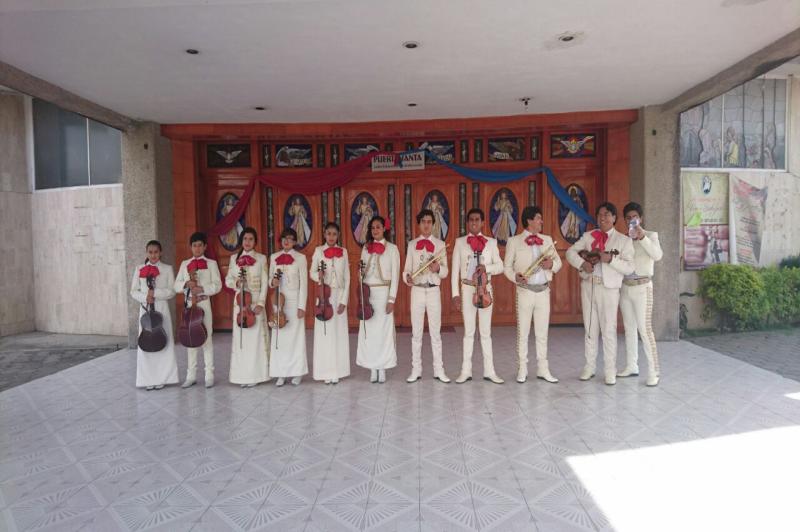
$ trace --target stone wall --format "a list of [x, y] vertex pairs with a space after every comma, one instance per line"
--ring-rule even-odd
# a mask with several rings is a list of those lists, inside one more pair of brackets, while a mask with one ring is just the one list
[[36, 223], [33, 228], [33, 271], [36, 275], [35, 292], [36, 329], [51, 332], [85, 334], [127, 335], [127, 303], [130, 279], [125, 275], [125, 246], [122, 184], [37, 191], [33, 194], [32, 211]]
[[0, 240], [0, 336], [34, 331], [34, 280], [32, 234], [31, 193], [26, 156], [26, 126], [24, 96], [0, 90], [0, 226], [3, 230]]

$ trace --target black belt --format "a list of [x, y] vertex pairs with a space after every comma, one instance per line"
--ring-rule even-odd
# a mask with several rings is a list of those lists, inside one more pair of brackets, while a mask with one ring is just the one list
[[440, 286], [429, 282], [427, 283], [421, 283], [412, 285], [415, 287], [426, 288], [437, 288]]

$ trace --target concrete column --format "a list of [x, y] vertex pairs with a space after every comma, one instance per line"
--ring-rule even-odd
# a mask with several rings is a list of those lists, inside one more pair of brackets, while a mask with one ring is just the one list
[[[171, 150], [169, 140], [160, 135], [160, 125], [148, 122], [137, 124], [124, 132], [122, 142], [123, 196], [125, 222], [126, 278], [129, 283], [135, 271], [145, 260], [145, 244], [152, 239], [159, 240], [163, 246], [162, 261], [175, 267], [174, 221], [172, 216], [173, 198], [173, 188], [171, 168]], [[129, 332], [129, 347], [135, 347], [138, 334], [138, 304], [129, 298], [128, 312]], [[173, 324], [175, 315], [173, 306]]]
[[32, 193], [28, 175], [25, 108], [24, 96], [17, 93], [0, 90], [0, 227], [4, 228], [0, 242], [0, 328], [0, 336], [29, 332], [35, 329], [32, 227]]
[[639, 120], [631, 126], [631, 199], [641, 204], [644, 211], [644, 228], [658, 232], [664, 256], [655, 266], [654, 289], [653, 326], [658, 340], [677, 340], [679, 336], [679, 293], [681, 217], [680, 169], [679, 162], [679, 115], [677, 111], [666, 111], [660, 106], [649, 106], [640, 109]]

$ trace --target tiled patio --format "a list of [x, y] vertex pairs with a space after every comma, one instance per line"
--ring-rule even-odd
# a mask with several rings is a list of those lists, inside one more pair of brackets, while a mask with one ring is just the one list
[[[134, 389], [135, 353], [121, 351], [0, 393], [0, 530], [164, 530], [175, 531], [262, 530], [291, 531], [383, 530], [622, 531], [797, 530], [796, 489], [800, 476], [800, 383], [686, 342], [660, 344], [663, 378], [659, 388], [644, 387], [644, 376], [609, 387], [596, 378], [586, 383], [576, 380], [582, 364], [582, 329], [551, 329], [551, 367], [562, 382], [553, 385], [534, 379], [523, 385], [514, 382], [513, 328], [495, 329], [497, 370], [508, 382], [498, 386], [478, 379], [463, 385], [434, 382], [426, 358], [425, 379], [408, 385], [410, 334], [398, 334], [401, 364], [383, 385], [369, 383], [367, 370], [354, 367], [354, 375], [333, 387], [305, 380], [299, 387], [263, 385], [247, 390], [226, 383], [229, 335], [217, 334], [217, 387], [207, 391], [201, 384], [185, 391], [175, 386], [152, 392]], [[446, 367], [453, 378], [461, 363], [459, 330], [445, 334]], [[475, 368], [482, 367], [477, 346]]]

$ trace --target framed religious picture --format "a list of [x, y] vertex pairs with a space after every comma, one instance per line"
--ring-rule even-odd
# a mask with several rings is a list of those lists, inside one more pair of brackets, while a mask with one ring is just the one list
[[441, 159], [448, 162], [455, 162], [455, 141], [428, 141], [427, 146], [429, 151]]
[[374, 151], [379, 151], [379, 144], [375, 143], [376, 144], [345, 144], [344, 149], [345, 161], [356, 159]]
[[283, 144], [276, 145], [275, 162], [276, 167], [281, 168], [308, 168], [313, 166], [313, 159], [312, 152], [313, 146], [310, 144]]
[[539, 160], [540, 156], [539, 149], [540, 141], [540, 137], [536, 136], [530, 138], [530, 156], [531, 160]]
[[302, 194], [293, 194], [287, 200], [284, 209], [283, 217], [284, 227], [293, 229], [297, 234], [297, 243], [295, 247], [298, 251], [304, 249], [308, 244], [312, 235], [313, 222], [311, 209], [307, 199]]
[[513, 138], [500, 138], [488, 139], [487, 158], [488, 162], [498, 162], [517, 161], [525, 159], [525, 140], [521, 137]]
[[331, 156], [331, 166], [333, 167], [337, 166], [340, 162], [339, 145], [337, 144], [333, 144], [330, 146]]
[[373, 196], [367, 192], [362, 192], [356, 196], [352, 203], [350, 217], [352, 232], [354, 238], [358, 244], [363, 245], [367, 240], [369, 229], [369, 222], [372, 217], [379, 214], [377, 203]]
[[594, 157], [596, 154], [596, 135], [592, 134], [559, 134], [550, 136], [550, 154], [551, 158], [573, 158]]
[[422, 202], [423, 209], [430, 209], [434, 215], [434, 219], [432, 235], [437, 238], [445, 240], [449, 232], [450, 216], [450, 212], [448, 202], [446, 197], [441, 191], [434, 189], [427, 193]]
[[243, 168], [250, 167], [251, 161], [250, 156], [250, 144], [210, 144], [206, 146], [207, 162], [207, 168]]
[[505, 245], [509, 238], [516, 234], [519, 211], [518, 202], [515, 196], [511, 190], [507, 188], [500, 188], [494, 195], [489, 206], [489, 218], [492, 235], [498, 240], [498, 244]]
[[[566, 241], [573, 245], [579, 239], [586, 230], [587, 222], [581, 218], [564, 204], [559, 201], [558, 214], [558, 220], [561, 232]], [[571, 200], [586, 211], [589, 212], [589, 207], [585, 191], [578, 185], [573, 183], [567, 186], [566, 190]]]
[[[226, 233], [219, 236], [220, 243], [226, 251], [232, 252], [238, 249], [238, 239], [245, 226], [245, 219], [243, 214], [233, 228]], [[220, 198], [216, 209], [215, 218], [218, 222], [234, 209], [239, 200], [239, 196], [232, 192], [226, 192]]]

